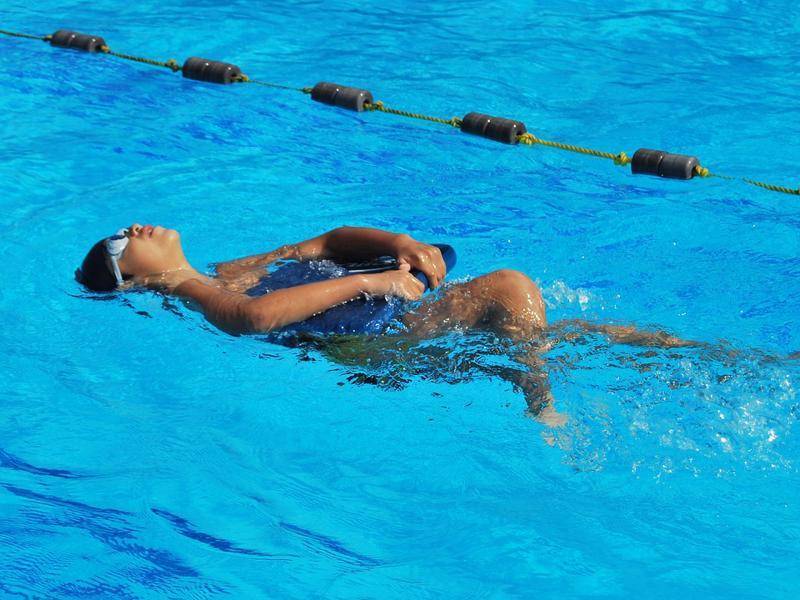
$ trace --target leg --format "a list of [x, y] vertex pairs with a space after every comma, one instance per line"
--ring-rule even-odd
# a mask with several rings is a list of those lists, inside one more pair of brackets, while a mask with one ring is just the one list
[[547, 326], [544, 302], [539, 289], [534, 282], [521, 272], [503, 269], [453, 287], [440, 299], [423, 305], [419, 310], [405, 317], [405, 323], [414, 337], [435, 337], [448, 331], [460, 329], [479, 329], [493, 332], [500, 336], [522, 343], [512, 359], [524, 366], [522, 370], [510, 368], [492, 369], [490, 373], [510, 382], [522, 391], [528, 405], [529, 413], [540, 422], [551, 427], [563, 425], [567, 418], [555, 411], [548, 376], [537, 350], [532, 346], [523, 343], [537, 340]]
[[556, 331], [569, 327], [574, 327], [582, 331], [592, 333], [599, 333], [605, 335], [611, 342], [635, 346], [655, 347], [666, 348], [699, 347], [708, 345], [703, 343], [689, 340], [684, 340], [668, 334], [663, 331], [652, 332], [640, 330], [633, 326], [597, 324], [577, 319], [558, 321], [550, 329]]
[[434, 337], [455, 329], [479, 329], [493, 332], [516, 341], [526, 341], [541, 333], [547, 325], [544, 304], [539, 288], [523, 273], [503, 268], [465, 283], [457, 285], [448, 290], [442, 298], [422, 305], [417, 311], [406, 315], [404, 321], [412, 336], [425, 337]]

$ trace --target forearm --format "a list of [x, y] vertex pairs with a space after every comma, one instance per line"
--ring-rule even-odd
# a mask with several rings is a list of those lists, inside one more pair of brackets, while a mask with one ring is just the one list
[[340, 227], [322, 235], [322, 251], [326, 258], [334, 258], [346, 260], [363, 260], [383, 256], [396, 256], [397, 242], [409, 236], [402, 234], [398, 234], [378, 229], [362, 227]]
[[216, 264], [217, 275], [224, 278], [236, 277], [245, 272], [266, 266], [279, 259], [308, 260], [327, 258], [346, 260], [363, 260], [380, 256], [395, 256], [398, 242], [410, 236], [371, 228], [355, 227], [340, 227], [319, 236], [298, 243], [282, 246], [270, 252], [254, 255]]
[[215, 268], [217, 275], [224, 278], [237, 276], [242, 273], [266, 266], [280, 259], [299, 259], [298, 245], [285, 245], [269, 252], [249, 256], [216, 264]]
[[374, 276], [355, 275], [282, 289], [256, 298], [218, 288], [198, 280], [190, 280], [175, 288], [174, 293], [179, 296], [194, 301], [212, 324], [231, 334], [266, 332], [306, 319], [325, 310], [353, 299], [366, 292], [374, 293]]
[[257, 298], [251, 299], [248, 308], [248, 328], [252, 331], [270, 331], [301, 321], [328, 309], [354, 299], [367, 292], [371, 292], [368, 276], [355, 275], [323, 281], [278, 290]]

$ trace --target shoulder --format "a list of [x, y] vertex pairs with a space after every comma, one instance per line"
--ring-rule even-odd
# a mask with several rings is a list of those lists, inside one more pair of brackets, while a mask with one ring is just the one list
[[244, 294], [226, 288], [219, 284], [218, 280], [206, 280], [193, 279], [183, 283], [174, 290], [176, 294], [197, 304], [205, 316], [210, 322], [224, 331], [234, 334], [246, 333], [254, 330], [253, 321], [254, 313], [252, 299]]
[[255, 286], [266, 276], [266, 272], [262, 267], [257, 269], [219, 272], [215, 280], [222, 288], [229, 291], [243, 294]]

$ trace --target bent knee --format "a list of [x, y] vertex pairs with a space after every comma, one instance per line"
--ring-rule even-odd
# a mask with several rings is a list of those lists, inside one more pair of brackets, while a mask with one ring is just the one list
[[486, 276], [491, 278], [493, 286], [499, 287], [512, 290], [518, 290], [541, 296], [541, 292], [535, 282], [530, 279], [527, 275], [520, 271], [512, 269], [500, 269], [490, 273]]
[[522, 272], [511, 269], [502, 269], [489, 274], [492, 280], [492, 291], [497, 302], [514, 313], [522, 316], [539, 326], [546, 326], [546, 310], [541, 291], [535, 282]]

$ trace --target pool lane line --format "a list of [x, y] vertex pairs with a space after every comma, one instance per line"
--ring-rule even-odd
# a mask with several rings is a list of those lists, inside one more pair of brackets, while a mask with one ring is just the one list
[[311, 95], [313, 100], [357, 112], [374, 111], [451, 126], [464, 132], [507, 144], [538, 145], [610, 160], [617, 166], [631, 165], [631, 173], [648, 174], [668, 179], [716, 178], [731, 181], [738, 181], [770, 191], [792, 195], [800, 195], [800, 188], [793, 188], [744, 177], [719, 174], [701, 165], [696, 157], [658, 150], [638, 149], [631, 158], [624, 152], [612, 153], [576, 145], [542, 139], [527, 131], [525, 125], [520, 121], [476, 113], [469, 113], [462, 118], [454, 117], [449, 119], [388, 107], [381, 101], [374, 101], [369, 91], [323, 81], [312, 87], [296, 87], [249, 78], [236, 65], [191, 56], [181, 65], [175, 58], [163, 61], [113, 51], [102, 37], [61, 29], [50, 35], [37, 35], [0, 29], [0, 35], [49, 42], [52, 46], [105, 54], [121, 59], [182, 72], [183, 77], [211, 83], [223, 84], [246, 83]]

